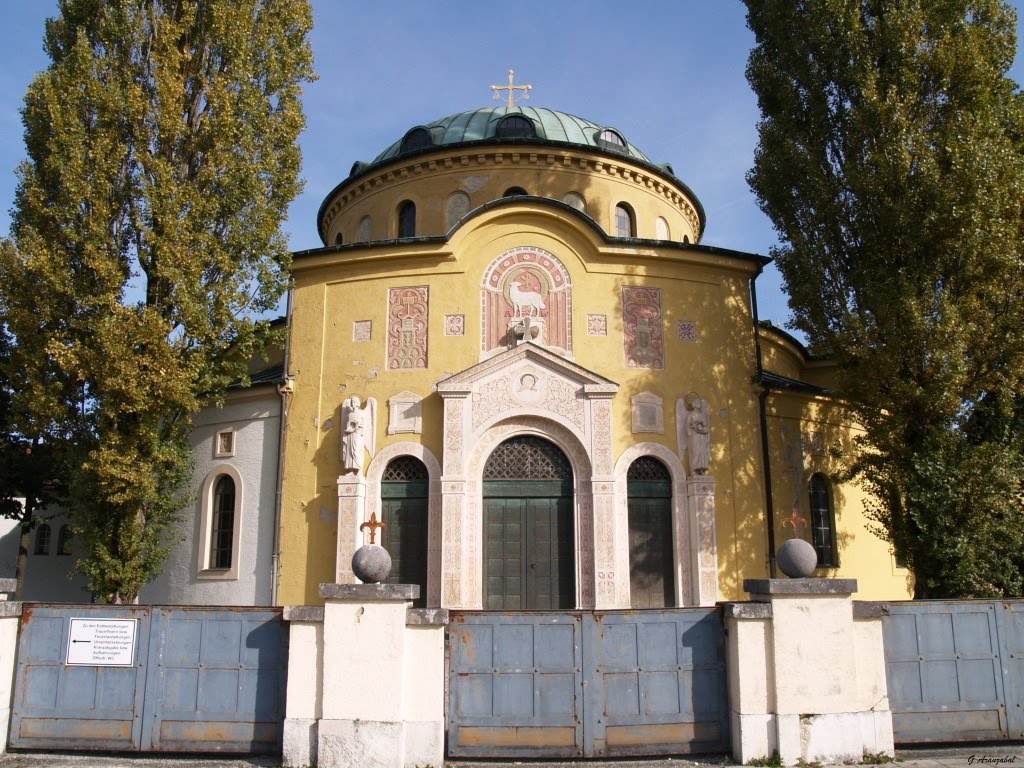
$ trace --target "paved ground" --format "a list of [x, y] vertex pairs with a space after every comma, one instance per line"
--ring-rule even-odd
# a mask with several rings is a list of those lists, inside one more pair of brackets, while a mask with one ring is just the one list
[[[172, 755], [159, 757], [110, 754], [33, 753], [0, 754], [0, 768], [277, 768], [281, 764], [279, 758], [235, 758], [201, 755]], [[1024, 767], [1024, 743], [898, 750], [896, 762], [889, 764], [889, 768], [1000, 768], [1004, 766]], [[519, 768], [732, 768], [729, 758], [723, 754], [689, 758], [683, 757], [662, 759], [564, 762], [555, 761], [533, 762], [509, 760], [479, 761], [448, 761], [444, 768], [499, 768], [504, 765]]]

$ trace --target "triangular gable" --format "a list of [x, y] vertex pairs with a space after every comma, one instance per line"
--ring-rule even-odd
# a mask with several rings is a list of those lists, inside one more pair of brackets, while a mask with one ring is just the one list
[[525, 342], [513, 348], [474, 365], [437, 383], [435, 388], [443, 397], [446, 393], [473, 392], [481, 382], [491, 379], [497, 374], [507, 375], [511, 368], [522, 368], [532, 364], [549, 375], [585, 388], [586, 393], [611, 395], [618, 391], [618, 384], [531, 342]]

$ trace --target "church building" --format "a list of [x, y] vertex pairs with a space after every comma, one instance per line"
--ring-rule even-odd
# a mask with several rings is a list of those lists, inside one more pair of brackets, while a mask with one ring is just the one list
[[393, 559], [391, 581], [421, 585], [421, 606], [468, 609], [648, 608], [703, 605], [744, 598], [743, 579], [769, 577], [778, 545], [795, 536], [810, 540], [818, 555], [820, 576], [858, 578], [861, 600], [906, 598], [913, 584], [864, 514], [862, 490], [836, 480], [837, 456], [851, 449], [855, 427], [843, 421], [828, 392], [833, 369], [784, 332], [757, 321], [754, 282], [769, 259], [702, 243], [706, 215], [697, 197], [669, 165], [650, 160], [623, 130], [551, 109], [512, 105], [475, 109], [411, 127], [370, 162], [358, 162], [324, 200], [316, 221], [324, 247], [294, 254], [283, 421], [277, 604], [318, 604], [320, 583], [352, 583], [351, 556], [374, 533]]

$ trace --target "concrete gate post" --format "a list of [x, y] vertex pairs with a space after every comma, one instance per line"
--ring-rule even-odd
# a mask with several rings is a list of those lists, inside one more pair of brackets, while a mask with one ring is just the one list
[[753, 602], [724, 604], [724, 612], [728, 641], [727, 660], [733, 757], [742, 764], [777, 753], [783, 764], [861, 762], [866, 755], [893, 754], [892, 718], [888, 700], [879, 605], [852, 602], [856, 579], [752, 579], [743, 583]]
[[[289, 696], [285, 729], [284, 762], [290, 766], [316, 764], [322, 768], [399, 768], [444, 764], [444, 629], [448, 619], [446, 609], [410, 609], [409, 602], [418, 596], [418, 585], [359, 584], [322, 584], [319, 595], [326, 599], [319, 639], [317, 635], [315, 608], [291, 608], [293, 645], [289, 657]], [[320, 680], [320, 693], [307, 691], [311, 676]], [[293, 702], [292, 676], [298, 677]]]
[[7, 737], [10, 724], [12, 695], [16, 670], [15, 662], [19, 627], [22, 610], [22, 602], [8, 601], [7, 596], [15, 591], [16, 579], [0, 579], [0, 633], [0, 726], [3, 737], [0, 741], [0, 755], [7, 751]]

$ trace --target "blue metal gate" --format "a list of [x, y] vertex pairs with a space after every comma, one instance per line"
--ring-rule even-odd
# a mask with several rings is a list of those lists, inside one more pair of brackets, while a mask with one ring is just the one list
[[[23, 612], [9, 746], [19, 748], [270, 753], [280, 751], [287, 664], [287, 628], [278, 609], [63, 605], [26, 604]], [[105, 655], [83, 656], [78, 650], [126, 628], [132, 629]]]
[[896, 743], [962, 741], [983, 741], [1024, 738], [1024, 603], [1017, 601], [930, 601], [889, 603], [883, 613], [883, 630], [887, 679]]
[[585, 757], [669, 754], [727, 750], [729, 742], [723, 631], [718, 609], [668, 609], [655, 611], [453, 612], [449, 628], [449, 686], [448, 753], [454, 757]]

